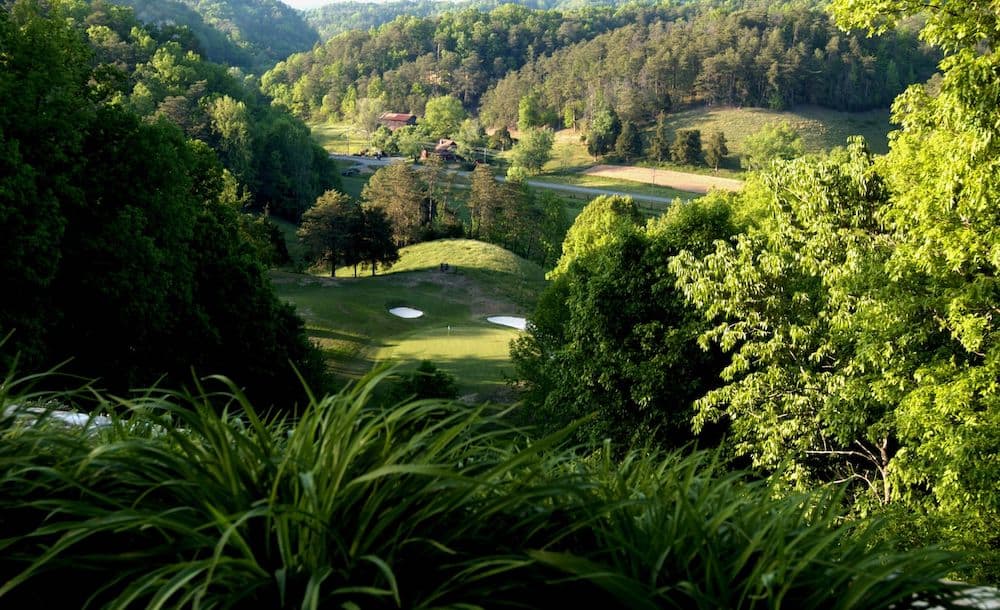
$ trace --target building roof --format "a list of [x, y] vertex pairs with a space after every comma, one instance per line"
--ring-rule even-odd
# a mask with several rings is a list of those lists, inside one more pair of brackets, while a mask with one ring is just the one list
[[383, 121], [403, 122], [407, 122], [416, 119], [416, 115], [409, 113], [395, 113], [385, 112], [380, 115], [379, 119]]

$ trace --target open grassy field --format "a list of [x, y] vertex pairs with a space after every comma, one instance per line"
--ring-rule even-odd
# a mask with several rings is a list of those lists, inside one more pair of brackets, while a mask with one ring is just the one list
[[586, 150], [586, 145], [581, 139], [583, 132], [570, 129], [556, 131], [554, 140], [551, 159], [543, 168], [544, 173], [563, 173], [579, 171], [593, 165], [595, 161]]
[[[542, 269], [494, 245], [468, 240], [441, 240], [403, 248], [400, 262], [387, 272], [374, 276], [329, 278], [278, 271], [271, 273], [279, 297], [296, 305], [311, 337], [322, 347], [335, 374], [345, 380], [356, 379], [380, 362], [397, 362], [409, 368], [426, 358], [457, 378], [461, 393], [471, 400], [505, 400], [509, 394], [504, 377], [511, 373], [508, 344], [520, 331], [488, 323], [488, 315], [526, 315], [544, 283]], [[388, 313], [389, 308], [402, 306], [411, 307], [425, 312], [419, 319], [402, 319]], [[449, 272], [439, 271], [442, 261], [449, 263]]]
[[[887, 135], [891, 128], [888, 109], [856, 113], [840, 112], [812, 106], [802, 106], [790, 111], [776, 111], [758, 108], [700, 107], [668, 114], [668, 124], [671, 130], [689, 128], [700, 129], [703, 135], [715, 131], [722, 131], [727, 139], [730, 155], [718, 172], [704, 166], [672, 166], [679, 171], [738, 178], [740, 174], [739, 158], [745, 139], [766, 126], [787, 122], [801, 134], [807, 152], [818, 152], [844, 145], [849, 135], [863, 135], [875, 153], [887, 152]], [[580, 139], [581, 131], [562, 130], [556, 133], [552, 159], [544, 166], [544, 173], [571, 176], [594, 165], [596, 161], [587, 153], [586, 144]], [[645, 139], [651, 137], [653, 127], [649, 126], [645, 133]], [[569, 184], [588, 186], [582, 182], [563, 182]]]
[[668, 115], [668, 123], [672, 129], [689, 128], [700, 129], [703, 135], [713, 131], [721, 131], [725, 134], [731, 154], [739, 156], [746, 137], [759, 131], [766, 126], [787, 122], [801, 134], [807, 152], [817, 152], [845, 145], [847, 137], [851, 135], [863, 135], [875, 153], [888, 152], [887, 134], [891, 129], [888, 110], [879, 110], [857, 113], [840, 112], [812, 106], [802, 106], [790, 111], [776, 111], [757, 108], [701, 107]]
[[355, 153], [367, 146], [367, 136], [347, 123], [311, 123], [309, 126], [315, 139], [330, 153], [347, 154]]

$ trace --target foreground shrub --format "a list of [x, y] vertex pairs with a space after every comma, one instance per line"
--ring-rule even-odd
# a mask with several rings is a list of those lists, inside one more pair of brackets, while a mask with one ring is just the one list
[[948, 569], [942, 552], [898, 554], [872, 536], [875, 524], [840, 525], [836, 493], [775, 499], [765, 486], [723, 471], [709, 454], [632, 453], [618, 463], [606, 454], [580, 459], [560, 442], [571, 430], [533, 441], [505, 423], [504, 413], [437, 401], [416, 401], [386, 409], [369, 406], [379, 376], [332, 396], [314, 399], [297, 421], [261, 417], [231, 385], [224, 393], [151, 393], [134, 400], [102, 398], [109, 412], [125, 413], [103, 428], [66, 426], [43, 416], [24, 417], [24, 408], [46, 401], [70, 405], [75, 396], [1, 396], [4, 409], [0, 425], [0, 603], [3, 607], [402, 608], [461, 607], [520, 608], [575, 607], [633, 608], [688, 607], [905, 608], [917, 592], [924, 600], [951, 593], [939, 580]]

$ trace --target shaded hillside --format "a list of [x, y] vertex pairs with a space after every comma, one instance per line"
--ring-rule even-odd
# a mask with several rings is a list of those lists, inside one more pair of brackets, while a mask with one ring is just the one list
[[150, 28], [138, 20], [131, 9], [97, 0], [61, 4], [74, 28], [87, 42], [90, 64], [94, 72], [93, 96], [148, 119], [164, 119], [182, 128], [187, 136], [211, 146], [235, 183], [232, 188], [247, 207], [270, 211], [295, 219], [324, 191], [339, 184], [333, 162], [313, 140], [307, 127], [261, 94], [253, 79], [241, 79], [227, 67], [201, 59], [186, 29]]
[[160, 26], [169, 25], [185, 26], [189, 28], [210, 61], [238, 67], [254, 72], [262, 72], [289, 55], [310, 49], [318, 40], [317, 34], [296, 10], [277, 0], [114, 0], [119, 4], [133, 7], [138, 18], [144, 22]]
[[[334, 2], [318, 8], [305, 11], [304, 15], [309, 24], [317, 30], [322, 40], [326, 40], [338, 34], [351, 30], [368, 30], [390, 22], [402, 15], [418, 17], [430, 17], [450, 12], [471, 8], [488, 11], [504, 4], [514, 4], [534, 9], [576, 9], [588, 6], [615, 6], [626, 3], [613, 0], [464, 0], [457, 1], [439, 0], [389, 0], [384, 2], [362, 1]], [[632, 4], [654, 5], [656, 3], [648, 1], [631, 3]]]

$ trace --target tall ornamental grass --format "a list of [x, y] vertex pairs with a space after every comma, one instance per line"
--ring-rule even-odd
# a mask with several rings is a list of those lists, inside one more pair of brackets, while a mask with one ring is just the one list
[[[260, 415], [232, 384], [215, 378], [222, 392], [151, 392], [128, 400], [95, 394], [30, 394], [9, 377], [0, 390], [0, 607], [6, 608], [775, 608], [905, 608], [922, 599], [946, 606], [955, 586], [941, 582], [952, 558], [940, 552], [896, 553], [876, 536], [877, 523], [843, 524], [837, 492], [778, 498], [763, 484], [724, 470], [711, 454], [634, 452], [617, 462], [607, 453], [582, 458], [562, 441], [572, 430], [535, 440], [508, 424], [504, 412], [437, 401], [417, 401], [382, 408], [369, 399], [383, 375], [375, 375], [336, 395], [313, 399], [296, 420]], [[111, 415], [110, 426], [69, 426], [44, 413], [49, 406], [70, 407], [82, 400]]]

